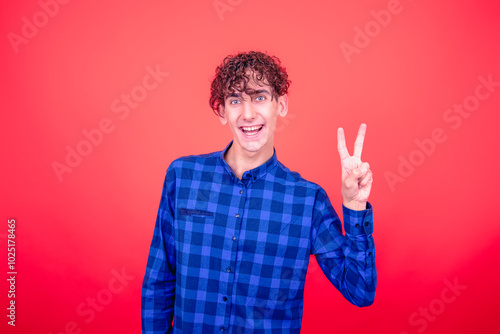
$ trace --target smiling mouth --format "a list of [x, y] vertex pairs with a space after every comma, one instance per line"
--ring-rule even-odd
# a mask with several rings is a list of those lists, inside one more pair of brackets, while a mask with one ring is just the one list
[[239, 128], [245, 133], [245, 134], [250, 136], [253, 135], [257, 134], [263, 127], [262, 123], [261, 125], [247, 127], [245, 126]]

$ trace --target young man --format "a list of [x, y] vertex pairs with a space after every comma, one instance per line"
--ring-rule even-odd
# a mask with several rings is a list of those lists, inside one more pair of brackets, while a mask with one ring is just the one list
[[372, 206], [367, 202], [372, 183], [372, 174], [368, 164], [360, 161], [366, 125], [362, 124], [357, 135], [353, 157], [348, 153], [342, 128], [338, 128], [338, 146], [342, 167], [343, 218], [346, 235], [342, 235], [342, 225], [325, 191], [318, 185], [308, 181], [279, 162], [274, 147], [274, 135], [278, 116], [284, 117], [288, 110], [287, 91], [290, 83], [285, 69], [277, 58], [258, 52], [248, 52], [225, 58], [212, 82], [210, 104], [224, 125], [228, 125], [234, 137], [223, 151], [201, 155], [182, 157], [172, 162], [167, 171], [143, 284], [142, 297], [142, 333], [300, 333], [304, 286], [310, 255], [314, 254], [325, 275], [348, 301], [359, 307], [373, 304], [376, 285]]

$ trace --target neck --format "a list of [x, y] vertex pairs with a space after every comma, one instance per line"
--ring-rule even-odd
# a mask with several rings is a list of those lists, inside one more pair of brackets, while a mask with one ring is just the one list
[[247, 151], [238, 146], [234, 140], [233, 143], [225, 154], [225, 159], [228, 164], [240, 180], [244, 172], [250, 170], [259, 166], [263, 164], [267, 161], [272, 157], [274, 153], [274, 149], [273, 145], [269, 145], [256, 152]]

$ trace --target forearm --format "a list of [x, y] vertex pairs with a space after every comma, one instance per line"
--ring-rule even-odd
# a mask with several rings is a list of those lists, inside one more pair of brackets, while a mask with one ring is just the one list
[[357, 236], [355, 240], [348, 236], [345, 236], [346, 242], [345, 252], [343, 280], [341, 282], [341, 291], [346, 298], [353, 304], [357, 306], [368, 306], [373, 303], [375, 294], [377, 277], [376, 274], [374, 241], [371, 235], [364, 240]]
[[343, 207], [344, 221], [344, 226], [346, 231], [346, 235], [336, 237], [338, 246], [334, 251], [322, 254], [317, 254], [317, 260], [324, 273], [334, 285], [343, 295], [348, 301], [357, 306], [367, 306], [373, 303], [376, 286], [376, 278], [375, 255], [374, 241], [372, 236], [373, 228], [373, 222], [371, 205], [367, 204], [366, 210], [360, 211], [353, 211]]
[[[373, 303], [376, 286], [376, 269], [374, 265], [367, 265], [365, 256], [359, 253], [351, 252], [350, 255], [342, 257], [342, 254], [324, 254], [316, 255], [317, 261], [325, 275], [349, 302], [359, 307], [368, 306]], [[373, 251], [371, 256], [373, 257]]]
[[174, 315], [175, 289], [176, 280], [175, 265], [175, 261], [172, 237], [168, 237], [166, 243], [162, 229], [161, 209], [160, 211], [150, 249], [145, 275], [142, 287], [141, 310], [142, 330], [144, 334], [148, 334], [169, 333]]
[[146, 273], [144, 279], [142, 288], [141, 311], [142, 333], [147, 334], [167, 333], [171, 330], [174, 314], [175, 292], [175, 279], [163, 281], [154, 278]]
[[345, 256], [345, 272], [344, 287], [351, 296], [350, 302], [358, 306], [367, 306], [373, 303], [376, 286], [376, 277], [375, 254], [374, 241], [372, 236], [373, 232], [373, 214], [371, 205], [366, 203], [364, 208], [360, 211], [343, 206], [343, 216], [345, 233], [343, 248]]

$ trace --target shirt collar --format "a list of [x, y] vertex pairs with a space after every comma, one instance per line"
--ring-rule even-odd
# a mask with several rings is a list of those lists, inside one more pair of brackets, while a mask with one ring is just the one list
[[[251, 183], [256, 181], [270, 171], [276, 165], [277, 161], [277, 157], [275, 148], [273, 146], [273, 156], [261, 165], [250, 170], [244, 172], [242, 176], [242, 181]], [[220, 159], [225, 168], [234, 180], [239, 180], [231, 168], [227, 163], [224, 158], [224, 156], [227, 151], [233, 143], [233, 139], [226, 147], [220, 154]]]

